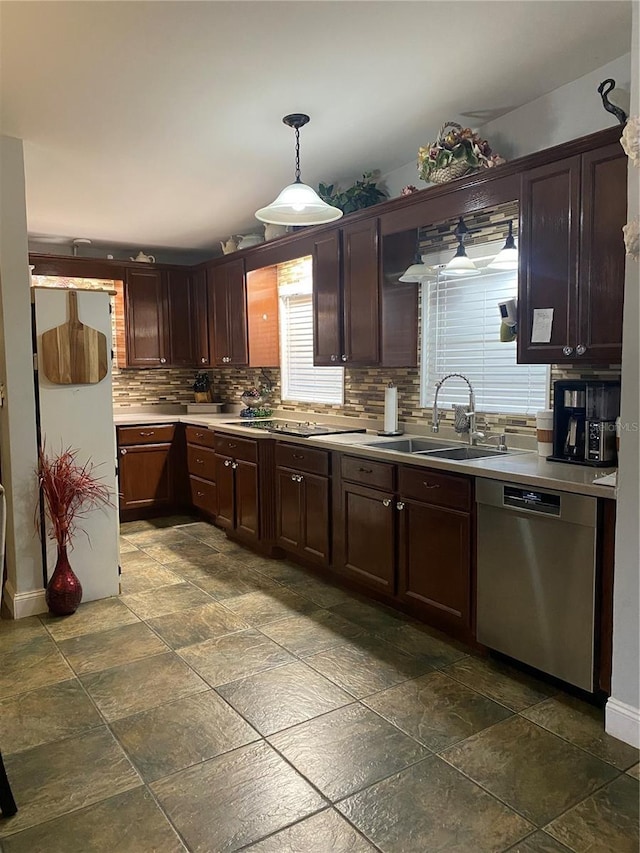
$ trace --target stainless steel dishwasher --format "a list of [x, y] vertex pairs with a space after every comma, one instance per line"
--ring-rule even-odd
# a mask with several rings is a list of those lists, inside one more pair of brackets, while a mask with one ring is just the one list
[[590, 692], [594, 690], [594, 643], [596, 564], [597, 501], [591, 497], [553, 491], [532, 489], [521, 485], [485, 479], [476, 479], [477, 520], [477, 638], [480, 643]]

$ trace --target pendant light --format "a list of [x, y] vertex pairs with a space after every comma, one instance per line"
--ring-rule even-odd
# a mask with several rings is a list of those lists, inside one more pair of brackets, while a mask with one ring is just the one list
[[518, 270], [518, 252], [513, 235], [512, 220], [510, 220], [508, 233], [504, 247], [488, 265], [488, 269], [503, 270]]
[[442, 275], [452, 277], [464, 277], [480, 275], [480, 271], [476, 266], [472, 259], [467, 256], [463, 243], [466, 236], [470, 231], [461, 216], [453, 233], [458, 238], [458, 246], [455, 254], [442, 270]]
[[401, 276], [397, 280], [402, 283], [420, 283], [428, 276], [429, 270], [422, 260], [419, 249], [419, 230], [416, 233], [416, 248], [414, 260]]
[[268, 223], [283, 225], [311, 225], [331, 222], [343, 217], [343, 212], [339, 209], [328, 204], [322, 200], [313, 188], [301, 182], [300, 177], [300, 153], [299, 130], [310, 121], [309, 116], [304, 114], [289, 114], [282, 119], [284, 123], [295, 130], [296, 140], [296, 158], [295, 181], [284, 188], [273, 202], [269, 205], [256, 211], [255, 215], [258, 220]]

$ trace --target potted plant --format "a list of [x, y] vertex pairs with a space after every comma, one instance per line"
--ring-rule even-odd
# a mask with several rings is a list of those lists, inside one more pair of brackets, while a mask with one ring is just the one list
[[49, 537], [57, 543], [57, 560], [55, 568], [46, 590], [46, 601], [50, 611], [56, 615], [69, 615], [76, 611], [82, 597], [82, 586], [69, 564], [67, 550], [73, 547], [72, 540], [79, 531], [85, 532], [78, 522], [101, 505], [111, 505], [109, 489], [95, 475], [95, 465], [89, 460], [81, 466], [77, 461], [78, 450], [69, 448], [52, 457], [48, 456], [44, 449], [40, 449], [38, 471], [39, 490], [44, 502], [44, 512], [50, 523]]
[[386, 198], [385, 193], [378, 188], [373, 177], [373, 172], [363, 173], [362, 180], [358, 180], [350, 187], [342, 191], [334, 187], [334, 184], [328, 185], [320, 183], [318, 189], [318, 194], [323, 201], [342, 210], [346, 214], [365, 208], [378, 203]]
[[442, 125], [437, 140], [428, 146], [418, 148], [418, 174], [423, 180], [434, 183], [445, 183], [453, 179], [458, 178], [471, 171], [495, 166], [505, 162], [504, 158], [492, 152], [489, 143], [469, 128], [465, 128], [454, 122], [447, 122]]

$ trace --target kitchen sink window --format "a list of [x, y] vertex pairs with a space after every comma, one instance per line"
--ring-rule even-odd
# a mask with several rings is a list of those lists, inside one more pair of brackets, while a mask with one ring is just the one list
[[306, 257], [291, 263], [278, 265], [278, 285], [280, 328], [281, 394], [283, 401], [335, 404], [343, 405], [344, 401], [344, 369], [340, 367], [315, 367], [313, 361], [312, 258]]
[[[517, 297], [517, 271], [493, 271], [486, 266], [502, 247], [504, 243], [491, 243], [465, 249], [482, 274], [469, 277], [444, 277], [443, 269], [452, 251], [424, 256], [424, 263], [433, 270], [433, 276], [422, 284], [421, 406], [432, 407], [436, 382], [448, 373], [462, 373], [472, 382], [476, 398], [476, 409], [481, 412], [531, 416], [548, 406], [549, 382], [549, 366], [516, 363], [516, 342], [501, 342], [498, 302]], [[465, 382], [448, 382], [439, 394], [439, 405], [468, 404], [468, 388]]]

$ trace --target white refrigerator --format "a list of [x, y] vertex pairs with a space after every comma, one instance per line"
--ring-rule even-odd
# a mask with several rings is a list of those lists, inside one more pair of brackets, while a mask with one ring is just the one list
[[[83, 603], [119, 594], [119, 552], [118, 493], [116, 477], [116, 454], [112, 391], [112, 330], [109, 292], [77, 289], [78, 316], [81, 322], [103, 333], [107, 340], [107, 374], [101, 381], [90, 384], [54, 384], [45, 376], [41, 346], [43, 333], [67, 322], [69, 316], [67, 288], [34, 287], [33, 292], [34, 325], [37, 357], [36, 381], [40, 440], [50, 456], [68, 448], [78, 449], [77, 462], [82, 465], [89, 459], [97, 466], [95, 473], [110, 490], [112, 505], [95, 509], [79, 522], [86, 534], [79, 531], [74, 538], [68, 561], [83, 586]], [[50, 578], [56, 563], [56, 546], [54, 541], [47, 538], [46, 579]]]

